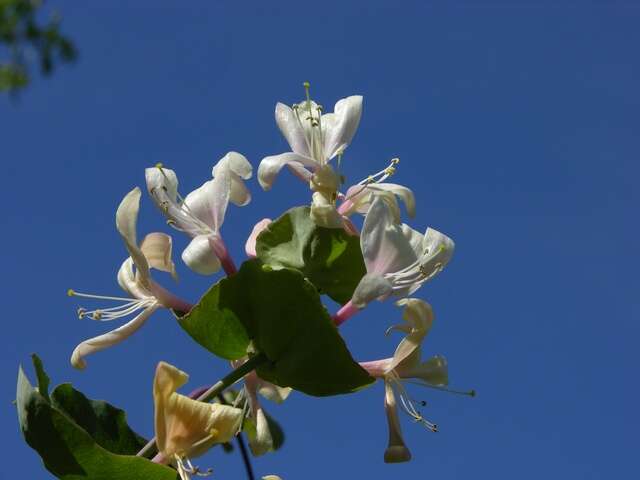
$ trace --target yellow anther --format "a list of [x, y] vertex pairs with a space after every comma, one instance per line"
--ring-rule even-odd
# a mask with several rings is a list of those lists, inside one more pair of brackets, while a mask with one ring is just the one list
[[396, 170], [395, 167], [389, 166], [391, 167], [387, 167], [384, 172], [385, 174], [390, 176], [394, 174]]
[[91, 316], [93, 320], [101, 320], [102, 318], [102, 312], [99, 310], [95, 310], [92, 314]]
[[307, 81], [306, 80], [303, 84], [303, 85], [305, 89], [309, 89], [310, 87], [310, 83]]
[[395, 158], [391, 160], [392, 165], [397, 165], [400, 161], [400, 159], [399, 158]]
[[210, 435], [212, 440], [213, 438], [215, 440], [219, 435], [219, 430], [215, 428], [212, 428], [210, 431]]
[[164, 165], [160, 162], [159, 162], [155, 165], [158, 169], [162, 170], [163, 166]]
[[84, 318], [86, 311], [86, 309], [82, 307], [79, 307], [77, 310], [77, 314], [79, 319], [80, 319]]
[[67, 294], [70, 297], [75, 295], [75, 291], [72, 289], [68, 289]]

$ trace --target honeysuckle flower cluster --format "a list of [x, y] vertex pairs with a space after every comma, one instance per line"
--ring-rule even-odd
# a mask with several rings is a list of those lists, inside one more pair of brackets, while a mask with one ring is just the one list
[[[385, 334], [397, 331], [404, 334], [392, 357], [356, 363], [346, 351], [345, 367], [354, 372], [345, 382], [357, 382], [338, 393], [349, 393], [377, 380], [384, 385], [384, 404], [389, 434], [383, 461], [393, 463], [411, 460], [411, 454], [402, 436], [400, 411], [434, 433], [437, 427], [420, 412], [425, 403], [413, 401], [406, 384], [471, 395], [448, 389], [447, 359], [439, 354], [422, 360], [423, 343], [433, 324], [434, 312], [426, 301], [412, 297], [421, 286], [444, 270], [454, 254], [454, 241], [434, 228], [418, 231], [402, 221], [403, 210], [412, 218], [416, 215], [416, 198], [408, 187], [387, 181], [395, 174], [401, 161], [394, 157], [385, 168], [346, 188], [342, 169], [348, 168], [347, 147], [352, 143], [362, 116], [363, 96], [354, 95], [338, 100], [330, 114], [311, 97], [309, 85], [305, 83], [305, 99], [291, 106], [276, 103], [275, 120], [291, 151], [264, 157], [258, 164], [257, 179], [263, 190], [270, 190], [283, 167], [310, 186], [310, 196], [296, 212], [304, 212], [304, 226], [297, 225], [289, 214], [262, 219], [254, 225], [242, 245], [226, 244], [221, 229], [231, 204], [243, 208], [251, 202], [252, 163], [243, 155], [232, 150], [211, 167], [211, 177], [184, 197], [180, 193], [176, 171], [160, 164], [145, 169], [146, 192], [170, 228], [189, 237], [180, 257], [191, 271], [208, 276], [224, 272], [196, 306], [176, 296], [150, 276], [153, 269], [178, 278], [172, 256], [173, 239], [166, 233], [152, 232], [138, 242], [136, 228], [142, 193], [138, 186], [125, 195], [116, 211], [116, 226], [128, 254], [116, 277], [127, 297], [100, 296], [69, 290], [70, 296], [116, 304], [91, 310], [82, 305], [77, 312], [79, 317], [102, 322], [132, 317], [128, 322], [109, 332], [81, 342], [72, 352], [71, 365], [84, 370], [87, 356], [119, 344], [142, 327], [156, 310], [167, 309], [198, 343], [231, 362], [231, 372], [221, 380], [186, 397], [177, 391], [188, 382], [189, 375], [159, 358], [152, 387], [155, 410], [155, 437], [137, 455], [174, 468], [182, 480], [211, 473], [209, 468], [201, 469], [190, 462], [215, 445], [246, 435], [253, 456], [277, 450], [277, 432], [258, 395], [280, 404], [296, 389], [319, 395], [336, 394], [315, 384], [314, 370], [324, 359], [307, 354], [303, 344], [301, 356], [278, 363], [277, 355], [291, 355], [292, 346], [281, 345], [273, 324], [261, 328], [261, 311], [251, 294], [252, 285], [243, 285], [242, 293], [225, 295], [252, 272], [294, 271], [289, 281], [315, 284], [313, 269], [322, 266], [321, 282], [331, 271], [335, 276], [328, 285], [350, 286], [337, 311], [330, 318], [323, 307], [315, 313], [315, 321], [329, 323], [326, 335], [340, 335], [330, 322], [337, 327], [357, 314], [364, 316], [374, 300], [385, 301], [393, 298], [402, 311], [403, 322], [389, 326]], [[232, 255], [243, 248], [248, 260], [243, 264], [260, 265], [260, 270], [238, 269]], [[233, 337], [231, 323], [246, 314], [246, 336]], [[285, 262], [270, 264], [264, 250], [275, 249]], [[194, 333], [183, 321], [204, 316], [204, 322]], [[231, 399], [223, 395], [224, 390], [240, 380], [244, 383]], [[329, 237], [330, 259], [306, 258], [324, 254], [320, 244]], [[293, 311], [298, 299], [290, 298], [282, 311]], [[300, 290], [317, 297], [324, 290], [316, 285], [314, 289]], [[333, 263], [337, 255], [352, 255], [349, 262]], [[278, 298], [264, 297], [259, 301], [278, 302]], [[247, 342], [246, 350], [236, 351], [241, 342]], [[332, 270], [348, 264], [352, 270]], [[360, 229], [358, 214], [364, 217]], [[279, 479], [274, 474], [264, 479]], [[353, 250], [343, 246], [353, 243]]]

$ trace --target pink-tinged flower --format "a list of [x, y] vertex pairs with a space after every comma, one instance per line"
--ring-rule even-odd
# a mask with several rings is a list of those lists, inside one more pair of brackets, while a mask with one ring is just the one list
[[[248, 408], [246, 412], [249, 427], [246, 431], [250, 448], [254, 456], [259, 456], [274, 450], [274, 442], [264, 410], [258, 398], [258, 394], [276, 403], [282, 403], [291, 393], [292, 389], [287, 387], [280, 387], [264, 380], [260, 379], [255, 372], [251, 372], [244, 377], [244, 387], [239, 394], [234, 403], [239, 406], [245, 400], [248, 404]], [[232, 361], [232, 365], [235, 369], [242, 364], [245, 360]]]
[[120, 343], [142, 327], [153, 312], [162, 307], [183, 311], [189, 311], [192, 306], [177, 298], [155, 282], [150, 275], [151, 268], [170, 273], [175, 279], [175, 267], [171, 259], [172, 241], [168, 235], [156, 232], [147, 235], [138, 247], [136, 236], [136, 227], [141, 191], [136, 187], [124, 197], [116, 212], [116, 226], [130, 255], [123, 263], [119, 270], [117, 277], [119, 285], [131, 297], [127, 298], [93, 295], [69, 290], [68, 295], [86, 298], [119, 302], [118, 306], [94, 310], [78, 309], [79, 318], [89, 318], [99, 321], [111, 321], [138, 313], [134, 318], [124, 325], [108, 333], [84, 341], [77, 346], [71, 355], [71, 363], [75, 368], [82, 369], [86, 367], [84, 357], [113, 345]]
[[258, 235], [268, 227], [272, 222], [272, 220], [268, 218], [264, 218], [257, 223], [254, 227], [252, 231], [245, 244], [245, 251], [248, 257], [253, 258], [257, 257], [256, 248], [256, 244]]
[[183, 199], [178, 193], [178, 180], [174, 171], [160, 166], [146, 169], [147, 189], [156, 204], [167, 218], [169, 224], [177, 230], [185, 233], [192, 239], [182, 254], [183, 261], [195, 272], [206, 275], [213, 274], [223, 267], [227, 273], [233, 273], [235, 268], [224, 243], [220, 232], [229, 202], [239, 206], [247, 205], [251, 199], [251, 194], [243, 182], [252, 176], [252, 166], [244, 156], [235, 152], [229, 152], [212, 169], [213, 179], [206, 182], [200, 187], [190, 193]]
[[384, 457], [385, 462], [390, 463], [404, 462], [411, 460], [411, 455], [403, 440], [397, 409], [399, 398], [399, 406], [415, 421], [420, 423], [431, 431], [437, 431], [437, 426], [424, 418], [406, 390], [403, 382], [417, 383], [433, 388], [441, 388], [448, 383], [447, 362], [443, 356], [435, 356], [426, 361], [421, 362], [421, 344], [432, 326], [433, 314], [430, 305], [419, 299], [404, 299], [397, 302], [398, 306], [404, 306], [403, 317], [404, 323], [390, 327], [387, 332], [394, 330], [403, 331], [406, 335], [399, 344], [392, 358], [366, 362], [360, 364], [371, 376], [383, 379], [385, 386], [385, 408], [389, 429], [389, 441]]
[[299, 178], [308, 182], [313, 192], [311, 215], [318, 225], [334, 228], [342, 228], [342, 220], [335, 207], [340, 181], [339, 176], [329, 164], [330, 160], [337, 156], [341, 156], [346, 148], [351, 142], [359, 124], [362, 110], [362, 97], [355, 95], [340, 100], [335, 104], [334, 113], [322, 114], [322, 108], [309, 97], [309, 84], [305, 83], [307, 98], [291, 108], [281, 103], [277, 103], [275, 113], [276, 123], [291, 147], [291, 151], [277, 155], [265, 157], [261, 162], [258, 169], [258, 180], [264, 190], [270, 190], [280, 170], [286, 166]]
[[392, 294], [401, 297], [412, 294], [424, 283], [439, 273], [451, 259], [454, 249], [454, 242], [447, 236], [429, 227], [424, 235], [414, 230], [407, 225], [400, 223], [399, 214], [383, 196], [376, 196], [373, 200], [365, 219], [360, 239], [361, 247], [367, 272], [354, 291], [352, 302], [355, 307], [362, 308], [375, 299], [384, 300]]
[[236, 435], [241, 427], [243, 413], [241, 409], [226, 405], [205, 403], [177, 393], [177, 389], [184, 385], [188, 379], [188, 375], [170, 364], [159, 362], [154, 379], [153, 392], [155, 411], [155, 420], [156, 442], [161, 455], [176, 466], [182, 480], [188, 480], [191, 474], [202, 474], [189, 460], [204, 453], [215, 444], [228, 442]]

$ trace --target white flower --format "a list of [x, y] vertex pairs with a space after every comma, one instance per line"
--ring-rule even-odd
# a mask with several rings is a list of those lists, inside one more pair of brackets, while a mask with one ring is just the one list
[[342, 221], [334, 208], [340, 184], [340, 178], [329, 164], [330, 160], [336, 156], [341, 156], [346, 148], [351, 142], [359, 124], [362, 110], [362, 97], [356, 95], [339, 100], [334, 106], [334, 113], [322, 114], [322, 107], [309, 98], [309, 86], [306, 82], [307, 99], [291, 108], [281, 103], [276, 104], [275, 121], [291, 147], [291, 152], [266, 157], [261, 161], [258, 171], [258, 180], [264, 190], [269, 190], [281, 169], [286, 166], [297, 176], [303, 180], [308, 181], [314, 193], [311, 210], [311, 215], [318, 225], [335, 228], [342, 228]]
[[243, 182], [252, 176], [252, 167], [244, 156], [235, 152], [229, 152], [212, 169], [213, 179], [208, 181], [182, 199], [178, 193], [178, 181], [175, 172], [160, 166], [146, 169], [146, 181], [148, 190], [154, 201], [168, 219], [169, 225], [193, 238], [182, 254], [182, 260], [195, 272], [207, 275], [219, 271], [221, 264], [229, 274], [228, 269], [235, 270], [220, 233], [229, 201], [241, 207], [251, 202], [251, 195]]
[[[247, 416], [251, 422], [251, 426], [247, 431], [247, 435], [250, 448], [254, 456], [259, 456], [274, 450], [273, 438], [269, 426], [264, 410], [258, 399], [258, 393], [267, 399], [276, 403], [282, 403], [288, 396], [293, 389], [286, 387], [280, 387], [259, 378], [254, 371], [247, 374], [244, 378], [244, 387], [236, 401], [236, 405], [243, 401], [245, 397], [249, 407], [247, 411]], [[242, 364], [246, 359], [232, 362], [232, 366], [236, 368]]]
[[362, 97], [357, 95], [341, 99], [335, 104], [334, 113], [322, 114], [322, 108], [309, 98], [291, 108], [281, 103], [276, 104], [275, 121], [291, 147], [291, 152], [266, 157], [261, 161], [258, 171], [258, 180], [263, 189], [270, 190], [279, 171], [285, 166], [290, 167], [294, 173], [308, 182], [314, 173], [336, 156], [342, 154], [353, 138], [360, 120], [362, 109]]
[[187, 382], [189, 376], [170, 364], [159, 362], [154, 379], [153, 392], [155, 411], [155, 420], [156, 442], [160, 453], [167, 459], [176, 465], [181, 479], [188, 480], [190, 474], [203, 474], [191, 464], [190, 459], [203, 454], [216, 443], [224, 443], [230, 441], [239, 431], [243, 415], [242, 410], [228, 405], [213, 404], [197, 401], [180, 394], [175, 391]]
[[408, 379], [433, 388], [440, 388], [448, 383], [447, 364], [443, 356], [435, 356], [425, 362], [421, 362], [421, 344], [431, 327], [433, 319], [432, 309], [426, 302], [416, 299], [403, 299], [396, 303], [400, 306], [404, 306], [403, 316], [405, 323], [391, 327], [386, 331], [397, 330], [407, 333], [398, 346], [392, 358], [363, 363], [359, 364], [372, 376], [384, 379], [385, 387], [385, 408], [389, 429], [389, 442], [384, 457], [386, 463], [404, 462], [411, 459], [411, 455], [403, 440], [397, 409], [397, 397], [400, 401], [400, 407], [413, 419], [432, 431], [437, 431], [437, 426], [424, 418], [403, 385], [403, 381]]
[[147, 235], [138, 247], [136, 237], [136, 225], [141, 194], [140, 189], [136, 187], [124, 197], [116, 212], [116, 226], [123, 239], [130, 256], [123, 263], [117, 275], [118, 283], [130, 298], [100, 296], [81, 293], [69, 290], [69, 295], [87, 298], [120, 302], [119, 306], [89, 311], [83, 308], [78, 309], [79, 318], [90, 318], [101, 321], [110, 321], [139, 312], [137, 316], [124, 325], [110, 332], [82, 342], [74, 350], [71, 357], [71, 362], [74, 367], [82, 369], [87, 365], [83, 357], [121, 342], [139, 329], [157, 308], [164, 307], [188, 312], [191, 306], [180, 300], [152, 280], [149, 269], [153, 268], [170, 273], [175, 277], [175, 269], [171, 257], [172, 241], [168, 235], [158, 232]]
[[384, 196], [376, 195], [365, 218], [360, 241], [367, 272], [355, 290], [352, 300], [354, 306], [362, 308], [375, 299], [383, 300], [392, 294], [402, 297], [411, 294], [425, 282], [439, 273], [450, 260], [454, 250], [454, 243], [449, 237], [429, 227], [424, 235], [412, 229], [408, 225], [400, 223], [399, 215]]

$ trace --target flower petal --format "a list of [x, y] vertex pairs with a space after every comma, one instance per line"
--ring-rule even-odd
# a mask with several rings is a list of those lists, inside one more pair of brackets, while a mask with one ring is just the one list
[[293, 152], [306, 157], [311, 157], [305, 137], [304, 130], [297, 118], [295, 113], [291, 108], [286, 105], [281, 103], [277, 103], [275, 111], [275, 116], [276, 122], [281, 132], [289, 144]]
[[[412, 219], [415, 215], [415, 198], [413, 192], [408, 188], [401, 185], [390, 183], [375, 183], [368, 185], [368, 189], [369, 189], [375, 192], [388, 192], [399, 198], [404, 202], [408, 214]], [[359, 212], [360, 213], [367, 213], [365, 212]]]
[[171, 459], [176, 453], [182, 456], [193, 458], [203, 453], [215, 443], [227, 442], [235, 435], [242, 420], [242, 410], [227, 405], [211, 404], [194, 400], [177, 393], [176, 390], [186, 383], [189, 376], [175, 367], [164, 362], [159, 362], [153, 384], [153, 397], [155, 408], [155, 418], [156, 440], [159, 452]]
[[411, 265], [417, 261], [417, 256], [399, 224], [399, 218], [395, 217], [391, 208], [381, 197], [377, 196], [365, 218], [361, 234], [361, 247], [366, 267], [368, 272], [381, 274], [397, 272]]
[[343, 228], [343, 220], [341, 215], [337, 211], [334, 204], [326, 199], [325, 195], [320, 192], [314, 192], [312, 196], [312, 203], [310, 211], [310, 215], [316, 224], [316, 225], [327, 228]]
[[[174, 203], [176, 203], [178, 184], [177, 176], [173, 170], [162, 167], [145, 168], [145, 175], [147, 190], [155, 201], [157, 197], [152, 193], [155, 191], [162, 191], [166, 197], [166, 199]], [[158, 208], [162, 208], [159, 204]]]
[[270, 190], [274, 182], [277, 175], [285, 165], [292, 165], [296, 172], [300, 167], [306, 167], [314, 170], [318, 165], [313, 159], [292, 152], [288, 152], [276, 155], [263, 158], [258, 169], [258, 180], [262, 188], [266, 191]]
[[383, 276], [375, 273], [370, 274], [368, 273], [361, 279], [354, 292], [351, 301], [354, 306], [360, 309], [364, 308], [367, 304], [376, 299], [383, 300], [387, 298], [392, 292], [392, 286], [390, 282], [386, 280]]
[[210, 275], [216, 272], [220, 269], [221, 265], [220, 261], [213, 251], [209, 241], [211, 237], [208, 235], [199, 235], [194, 237], [182, 253], [181, 257], [184, 262], [189, 268], [197, 273], [204, 275]]
[[322, 116], [322, 123], [324, 142], [324, 152], [327, 159], [330, 159], [339, 154], [350, 144], [357, 129], [361, 117], [363, 96], [355, 95], [339, 100], [335, 105], [333, 114], [327, 114]]
[[281, 387], [265, 381], [261, 381], [257, 392], [265, 398], [278, 404], [284, 402], [293, 390], [289, 387]]
[[78, 369], [83, 369], [87, 366], [83, 357], [105, 349], [121, 342], [130, 336], [143, 326], [152, 313], [159, 309], [159, 304], [156, 303], [149, 306], [134, 318], [124, 325], [110, 332], [84, 341], [77, 346], [74, 350], [71, 357], [71, 365]]
[[124, 197], [119, 206], [116, 213], [116, 226], [134, 263], [136, 265], [138, 277], [143, 284], [147, 285], [149, 281], [149, 266], [143, 253], [137, 245], [136, 227], [141, 193], [140, 189], [137, 187], [132, 190]]
[[231, 406], [201, 402], [189, 398], [176, 392], [177, 388], [185, 384], [189, 376], [175, 367], [164, 362], [160, 362], [156, 370], [153, 390], [155, 410], [155, 426], [158, 449], [166, 457], [171, 458], [176, 454], [185, 457], [194, 457], [203, 453], [215, 443], [227, 442], [237, 433], [242, 417], [242, 410]]
[[[433, 314], [431, 306], [427, 303], [418, 299], [404, 299], [397, 302], [398, 305], [405, 306], [403, 313], [403, 318], [410, 329], [407, 335], [399, 344], [394, 354], [393, 359], [388, 368], [389, 372], [394, 369], [404, 362], [408, 360], [412, 353], [419, 349], [421, 344], [431, 327], [433, 320]], [[419, 362], [419, 355], [415, 361]]]
[[258, 235], [268, 227], [272, 222], [272, 220], [268, 218], [265, 218], [261, 220], [254, 226], [252, 231], [245, 244], [245, 251], [248, 257], [253, 258], [257, 257], [256, 248], [256, 243]]
[[439, 272], [448, 264], [451, 259], [455, 249], [455, 245], [452, 239], [432, 228], [428, 228], [425, 234], [422, 242], [423, 254], [420, 259], [421, 269], [424, 275], [429, 279]]
[[127, 257], [119, 269], [117, 276], [117, 280], [121, 288], [135, 298], [140, 299], [148, 298], [154, 296], [151, 292], [151, 281], [148, 285], [144, 285], [140, 282], [135, 270], [133, 260], [131, 257]]
[[170, 273], [172, 277], [176, 278], [175, 264], [172, 260], [172, 237], [166, 234], [158, 232], [154, 232], [147, 235], [143, 240], [140, 246], [140, 249], [144, 255], [150, 267], [162, 271]]
[[388, 446], [385, 452], [384, 457], [385, 463], [395, 463], [406, 462], [411, 459], [411, 454], [403, 440], [394, 392], [390, 383], [385, 380], [385, 400], [384, 404], [387, 417], [389, 431]]
[[440, 355], [437, 355], [415, 366], [406, 372], [400, 373], [399, 371], [399, 375], [414, 378], [419, 378], [427, 383], [431, 385], [440, 386], [448, 385], [448, 366], [446, 358]]
[[223, 222], [230, 196], [231, 186], [231, 179], [227, 172], [223, 174], [218, 174], [214, 179], [206, 181], [205, 183], [187, 195], [184, 200], [183, 209], [202, 222], [214, 232], [218, 232]]
[[251, 195], [243, 181], [252, 177], [252, 167], [249, 161], [241, 154], [232, 151], [228, 153], [213, 167], [212, 172], [213, 177], [224, 175], [229, 175], [230, 179], [230, 191], [229, 200], [233, 203], [239, 206], [243, 206], [249, 203], [251, 199]]
[[259, 456], [273, 450], [273, 440], [266, 417], [262, 408], [258, 408], [255, 417], [255, 435], [252, 431], [248, 436], [249, 446], [254, 456]]

